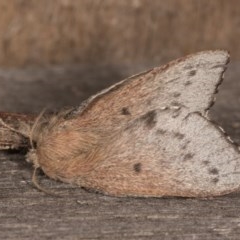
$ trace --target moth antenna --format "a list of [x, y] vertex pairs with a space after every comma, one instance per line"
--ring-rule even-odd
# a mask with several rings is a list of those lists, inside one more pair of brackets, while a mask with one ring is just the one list
[[41, 168], [37, 167], [35, 167], [33, 173], [32, 178], [32, 182], [37, 189], [49, 195], [51, 195], [57, 197], [61, 197], [60, 195], [56, 194], [56, 193], [42, 187], [39, 183], [37, 177], [37, 170]]
[[6, 123], [0, 118], [0, 124], [5, 127], [11, 131], [15, 132], [27, 138], [28, 138], [30, 137], [26, 134], [12, 127], [8, 124]]
[[34, 122], [30, 131], [29, 138], [30, 144], [32, 149], [34, 149], [33, 140], [33, 136], [34, 130], [35, 130], [37, 125], [42, 117], [46, 110], [46, 108], [44, 108], [37, 117], [35, 121]]

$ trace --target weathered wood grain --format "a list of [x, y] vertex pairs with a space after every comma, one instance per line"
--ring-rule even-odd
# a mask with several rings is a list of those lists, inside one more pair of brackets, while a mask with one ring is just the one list
[[44, 65], [70, 63], [94, 64], [103, 63], [136, 63], [162, 60], [167, 61], [195, 51], [210, 49], [223, 48], [230, 50], [233, 59], [239, 59], [240, 51], [239, 41], [240, 35], [239, 24], [240, 4], [239, 0], [200, 0], [170, 0], [166, 1], [152, 0], [124, 0], [120, 1], [110, 0], [57, 0], [53, 1], [45, 0], [38, 1], [30, 0], [1, 0], [0, 5], [0, 66], [27, 66], [31, 64]]
[[[50, 196], [35, 189], [31, 183], [32, 167], [24, 161], [24, 153], [10, 152], [0, 152], [0, 239], [162, 239], [182, 239], [186, 240], [199, 239], [239, 239], [240, 231], [240, 193], [233, 194], [212, 199], [156, 198], [115, 198], [89, 192], [77, 187], [50, 180], [43, 175], [38, 176], [42, 186], [55, 192], [62, 197], [56, 197]], [[78, 66], [74, 67], [55, 67], [47, 69], [0, 70], [0, 111], [37, 112], [48, 105], [51, 109], [69, 105], [78, 105], [82, 100], [96, 91], [136, 71], [130, 68], [118, 67], [96, 67], [88, 68]], [[230, 64], [223, 84], [220, 89], [216, 104], [211, 111], [213, 118], [224, 126], [227, 131], [236, 142], [240, 143], [240, 113], [239, 109], [240, 77], [239, 63]]]

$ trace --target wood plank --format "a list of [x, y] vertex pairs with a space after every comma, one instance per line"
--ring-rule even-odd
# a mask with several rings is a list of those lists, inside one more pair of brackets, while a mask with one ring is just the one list
[[[34, 188], [31, 182], [32, 169], [30, 165], [24, 161], [24, 154], [15, 152], [0, 152], [0, 239], [161, 239], [208, 240], [217, 239], [239, 239], [240, 229], [240, 193], [233, 194], [212, 199], [156, 198], [118, 198], [106, 196], [87, 191], [78, 187], [53, 181], [41, 174], [39, 180], [42, 186], [55, 192], [62, 197], [50, 196]], [[134, 68], [112, 67], [96, 67], [89, 68], [78, 66], [74, 67], [55, 67], [47, 69], [0, 70], [0, 110], [10, 111], [37, 112], [44, 107], [58, 108], [67, 105], [75, 105], [92, 93], [124, 77], [133, 72]], [[216, 103], [211, 112], [213, 118], [224, 126], [227, 131], [236, 142], [240, 143], [240, 114], [239, 109], [240, 77], [239, 63], [231, 64], [226, 74], [225, 81], [221, 87]]]

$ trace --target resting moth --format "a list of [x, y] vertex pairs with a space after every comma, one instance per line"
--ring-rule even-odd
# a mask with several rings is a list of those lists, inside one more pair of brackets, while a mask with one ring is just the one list
[[15, 123], [9, 118], [9, 114], [1, 115], [2, 129], [0, 142], [5, 148], [10, 147], [26, 146], [26, 139], [33, 143], [26, 159], [33, 164], [34, 168], [41, 168], [46, 175], [51, 178], [101, 192], [105, 194], [117, 196], [130, 196], [159, 197], [164, 196], [205, 197], [222, 195], [238, 190], [240, 183], [240, 171], [239, 150], [227, 138], [218, 126], [214, 125], [207, 117], [208, 111], [214, 102], [215, 94], [221, 81], [229, 59], [228, 52], [221, 50], [199, 52], [171, 62], [161, 67], [157, 67], [126, 79], [108, 88], [89, 98], [78, 107], [53, 115], [35, 118], [25, 118], [14, 114]]

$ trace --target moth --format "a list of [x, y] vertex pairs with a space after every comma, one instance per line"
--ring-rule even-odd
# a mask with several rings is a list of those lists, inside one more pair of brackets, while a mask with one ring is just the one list
[[114, 196], [129, 196], [152, 197], [172, 196], [191, 197], [211, 197], [230, 193], [239, 189], [240, 181], [240, 172], [239, 149], [225, 135], [221, 128], [213, 124], [208, 118], [208, 110], [213, 105], [217, 89], [221, 82], [229, 59], [228, 52], [221, 50], [199, 52], [173, 61], [161, 67], [157, 67], [126, 79], [102, 91], [86, 100], [78, 107], [62, 111], [57, 114], [35, 117], [26, 116], [19, 114], [1, 113], [0, 145], [2, 149], [24, 147], [31, 146], [26, 159], [33, 164], [34, 169], [41, 168], [46, 175], [51, 178]]

